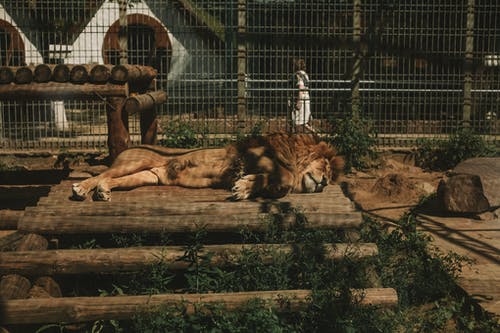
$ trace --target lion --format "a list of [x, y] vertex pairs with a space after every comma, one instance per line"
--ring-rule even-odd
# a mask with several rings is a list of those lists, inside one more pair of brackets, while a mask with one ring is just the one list
[[280, 198], [291, 192], [298, 193], [309, 193], [320, 192], [331, 182], [335, 181], [343, 168], [343, 158], [337, 155], [335, 149], [313, 134], [294, 134], [276, 133], [271, 135], [250, 138], [223, 148], [193, 149], [168, 148], [149, 145], [143, 145], [127, 149], [117, 156], [110, 168], [99, 175], [72, 185], [72, 199], [83, 201], [92, 190], [95, 201], [110, 201], [112, 189], [129, 189], [149, 185], [172, 185], [190, 188], [224, 188], [232, 191], [232, 200], [243, 200], [256, 197], [271, 198]]

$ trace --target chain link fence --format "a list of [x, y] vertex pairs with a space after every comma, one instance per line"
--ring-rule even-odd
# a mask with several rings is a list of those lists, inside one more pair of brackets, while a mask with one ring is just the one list
[[[499, 116], [500, 110], [500, 2], [493, 0], [426, 0], [418, 1], [372, 0], [307, 1], [303, 0], [57, 0], [0, 0], [0, 66], [19, 66], [44, 63], [90, 64], [94, 63], [117, 64], [125, 57], [129, 64], [150, 65], [158, 70], [157, 88], [167, 91], [169, 98], [157, 111], [160, 122], [160, 140], [177, 125], [188, 126], [208, 144], [256, 129], [263, 132], [290, 129], [290, 101], [297, 91], [292, 83], [294, 59], [304, 59], [309, 80], [311, 124], [318, 132], [329, 133], [334, 122], [355, 114], [371, 120], [382, 145], [410, 145], [419, 137], [443, 137], [466, 125], [495, 143], [500, 141]], [[0, 150], [105, 149], [107, 137], [105, 102], [87, 101], [4, 101], [0, 102]], [[133, 144], [140, 141], [138, 119], [132, 116], [129, 123]]]

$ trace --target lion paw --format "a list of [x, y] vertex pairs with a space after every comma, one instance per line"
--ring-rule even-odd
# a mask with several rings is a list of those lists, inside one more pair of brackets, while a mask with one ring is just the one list
[[72, 199], [76, 200], [81, 201], [85, 200], [88, 192], [80, 183], [74, 183], [72, 186]]
[[250, 177], [250, 175], [248, 175], [241, 178], [235, 182], [235, 184], [232, 189], [232, 195], [233, 199], [238, 200], [244, 200], [249, 198], [252, 193], [252, 189], [254, 184], [253, 177]]
[[111, 190], [107, 189], [100, 185], [98, 185], [95, 190], [94, 192], [93, 199], [95, 201], [111, 201]]

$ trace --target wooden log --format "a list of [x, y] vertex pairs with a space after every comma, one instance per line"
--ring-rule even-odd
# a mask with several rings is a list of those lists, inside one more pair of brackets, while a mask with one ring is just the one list
[[48, 242], [46, 238], [42, 236], [35, 234], [31, 233], [26, 235], [16, 244], [16, 251], [42, 251], [47, 249], [48, 247]]
[[15, 231], [15, 232], [6, 236], [0, 238], [0, 251], [9, 251], [15, 249], [17, 242], [23, 238], [25, 234], [25, 233], [17, 231]]
[[[202, 228], [208, 232], [240, 232], [245, 229], [250, 231], [259, 232], [267, 231], [269, 215], [264, 213], [242, 214], [210, 215], [205, 216], [192, 214], [161, 216], [148, 216], [146, 212], [141, 216], [81, 216], [73, 217], [69, 214], [64, 216], [25, 216], [18, 222], [18, 230], [43, 234], [76, 234], [99, 233], [132, 233], [149, 232], [154, 233], [158, 232], [181, 233], [195, 232]], [[356, 212], [334, 214], [314, 213], [307, 214], [307, 221], [306, 228], [323, 229], [344, 229], [359, 228], [362, 222], [361, 214]], [[297, 215], [284, 216], [280, 225], [285, 229], [296, 226]]]
[[15, 70], [11, 67], [6, 66], [2, 66], [1, 68], [0, 66], [0, 84], [8, 84], [14, 81], [15, 75]]
[[123, 151], [127, 149], [130, 141], [130, 136], [127, 127], [129, 125], [124, 123], [123, 110], [125, 99], [124, 97], [109, 97], [107, 100], [106, 107], [108, 131], [108, 146], [111, 162]]
[[88, 99], [101, 100], [103, 97], [118, 96], [126, 97], [128, 94], [128, 90], [126, 86], [122, 85], [108, 84], [100, 85], [88, 84], [76, 85], [69, 83], [48, 82], [41, 84], [36, 83], [17, 85], [12, 83], [7, 85], [0, 85], [0, 100], [16, 100], [21, 101], [26, 100], [77, 99], [90, 100]]
[[54, 67], [53, 72], [53, 79], [54, 81], [62, 83], [67, 82], [70, 80], [70, 68], [65, 64], [59, 64]]
[[167, 101], [167, 93], [164, 91], [156, 91], [137, 95], [129, 97], [125, 102], [125, 109], [129, 115], [134, 114], [138, 112], [143, 112], [153, 110], [155, 106], [159, 105]]
[[[38, 275], [55, 275], [122, 272], [137, 271], [159, 263], [167, 264], [170, 269], [179, 270], [188, 268], [189, 263], [179, 260], [185, 253], [185, 248], [181, 246], [167, 246], [163, 247], [141, 247], [106, 249], [86, 249], [52, 250], [32, 252], [8, 252], [0, 253], [0, 270], [9, 274]], [[264, 263], [273, 263], [270, 254], [278, 252], [285, 254], [291, 254], [295, 248], [291, 245], [265, 244], [252, 245], [238, 244], [227, 244], [223, 245], [205, 245], [199, 254], [204, 255], [212, 254], [210, 264], [215, 267], [236, 264], [242, 250], [250, 250], [257, 251], [263, 255], [262, 259]], [[378, 251], [377, 246], [371, 243], [359, 244], [324, 244], [325, 259], [338, 260], [347, 257], [355, 259], [376, 255]]]
[[128, 83], [133, 85], [137, 85], [148, 86], [151, 81], [157, 76], [157, 70], [149, 66], [133, 65], [115, 65], [111, 71], [111, 81], [118, 83]]
[[140, 112], [140, 120], [141, 142], [143, 144], [156, 145], [158, 141], [157, 140], [157, 134], [159, 125], [157, 117], [157, 112], [155, 108], [153, 108], [147, 112]]
[[[65, 204], [45, 206], [30, 207], [26, 207], [24, 215], [27, 217], [39, 215], [50, 216], [64, 216], [69, 215], [73, 217], [82, 216], [160, 216], [179, 215], [186, 214], [203, 216], [210, 215], [218, 215], [222, 217], [228, 214], [277, 214], [281, 213], [285, 216], [294, 215], [293, 211], [283, 212], [283, 206], [287, 204], [286, 200], [280, 201], [282, 205], [277, 202], [273, 204], [264, 202], [244, 201], [222, 202], [224, 201], [206, 202], [200, 201], [195, 204], [191, 201], [185, 202], [178, 200], [173, 195], [171, 202], [160, 204], [156, 202], [94, 202], [90, 201], [82, 202], [69, 201]], [[327, 202], [311, 202], [306, 205], [302, 205], [305, 216], [312, 215], [316, 213], [329, 214], [333, 217], [338, 214], [355, 212], [353, 208], [342, 204], [331, 203]], [[286, 208], [290, 210], [293, 208], [299, 209], [297, 201], [290, 201], [290, 206]], [[193, 195], [196, 195], [195, 190], [193, 190]], [[66, 196], [69, 196], [69, 192], [66, 192]]]
[[73, 83], [77, 84], [81, 84], [85, 83], [89, 81], [89, 70], [88, 66], [82, 65], [73, 65], [70, 71], [70, 81]]
[[14, 210], [6, 209], [4, 210], [0, 210], [0, 230], [10, 230], [17, 229], [17, 223], [20, 218], [24, 215], [24, 211], [20, 210]]
[[33, 71], [34, 70], [27, 66], [16, 67], [14, 82], [17, 84], [27, 84], [33, 82], [34, 76]]
[[38, 83], [44, 83], [49, 82], [52, 78], [52, 67], [46, 64], [40, 64], [34, 67], [34, 81]]
[[34, 286], [36, 286], [40, 288], [46, 292], [50, 297], [62, 297], [62, 292], [59, 285], [52, 277], [47, 276], [44, 276], [37, 278], [34, 283]]
[[111, 74], [109, 67], [105, 65], [93, 65], [90, 71], [90, 81], [95, 84], [102, 84], [107, 83], [110, 78]]
[[[86, 297], [42, 299], [8, 300], [3, 303], [3, 323], [8, 324], [24, 324], [95, 321], [95, 320], [128, 319], [141, 312], [154, 312], [159, 311], [166, 306], [185, 306], [187, 314], [193, 314], [197, 305], [214, 303], [224, 304], [228, 312], [235, 309], [256, 298], [263, 300], [271, 308], [281, 311], [297, 311], [308, 306], [312, 294], [311, 290], [281, 290], [279, 291], [264, 291], [229, 293], [189, 294], [164, 294], [140, 296]], [[359, 290], [352, 290], [353, 301], [362, 306], [394, 306], [397, 302], [397, 295], [395, 290], [391, 288], [370, 288]]]
[[31, 287], [31, 282], [26, 278], [20, 275], [14, 274], [8, 274], [10, 275], [5, 275], [1, 277], [0, 284], [0, 297], [6, 300], [13, 299], [24, 299], [28, 297], [28, 293]]

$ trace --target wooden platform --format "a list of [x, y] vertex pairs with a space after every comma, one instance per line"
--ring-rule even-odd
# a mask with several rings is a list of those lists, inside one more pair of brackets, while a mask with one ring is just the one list
[[41, 199], [36, 207], [28, 207], [18, 223], [18, 231], [42, 234], [120, 233], [143, 232], [190, 232], [203, 228], [208, 232], [237, 232], [244, 228], [253, 231], [265, 230], [273, 214], [278, 213], [283, 216], [280, 221], [285, 228], [296, 223], [297, 217], [303, 214], [307, 219], [306, 227], [330, 229], [334, 228], [351, 229], [359, 227], [362, 221], [361, 213], [357, 211], [338, 185], [326, 186], [324, 193], [304, 194], [293, 194], [279, 200], [229, 201], [230, 192], [224, 190], [204, 189], [188, 189], [179, 187], [159, 186], [143, 187], [128, 191], [113, 191], [111, 202], [94, 202], [90, 199], [82, 202], [69, 200], [72, 181], [64, 181], [52, 188], [47, 197]]
[[433, 244], [444, 253], [452, 251], [472, 259], [473, 263], [469, 266], [464, 267], [458, 282], [460, 287], [481, 305], [486, 311], [491, 313], [500, 320], [500, 218], [494, 218], [484, 221], [455, 217], [439, 217], [420, 214], [418, 219], [421, 230], [425, 231], [433, 237]]
[[[362, 217], [338, 186], [328, 186], [323, 193], [309, 194], [293, 194], [279, 200], [231, 201], [229, 191], [208, 189], [188, 189], [177, 187], [158, 186], [144, 187], [129, 191], [117, 191], [112, 193], [112, 202], [70, 201], [72, 178], [52, 187], [47, 197], [40, 198], [37, 207], [28, 207], [19, 217], [16, 234], [22, 237], [25, 233], [48, 234], [80, 234], [154, 232], [182, 233], [195, 231], [201, 228], [208, 232], [237, 232], [244, 228], [253, 231], [266, 230], [271, 221], [287, 228], [299, 222], [306, 228], [337, 229], [356, 229], [362, 222]], [[230, 309], [240, 306], [250, 299], [255, 298], [270, 302], [278, 311], [285, 303], [287, 311], [302, 308], [308, 305], [312, 290], [275, 290], [230, 293], [186, 294], [163, 294], [142, 296], [74, 297], [30, 298], [18, 296], [2, 300], [3, 322], [9, 324], [23, 324], [96, 321], [107, 319], [128, 319], [139, 311], [159, 311], [161, 305], [186, 304], [192, 310], [196, 304], [218, 302], [223, 303]], [[23, 282], [29, 286], [30, 282], [26, 277], [45, 275], [56, 278], [65, 275], [113, 273], [139, 271], [148, 266], [160, 263], [168, 264], [170, 269], [185, 270], [190, 264], [181, 260], [185, 253], [184, 246], [162, 246], [149, 247], [80, 249], [20, 250], [0, 253], [0, 271], [12, 281]], [[272, 258], [263, 254], [269, 252], [291, 253], [301, 244], [207, 244], [199, 254], [211, 255], [210, 265], [219, 267], [233, 264], [244, 249], [262, 251], [262, 262], [272, 264]], [[326, 260], [340, 260], [348, 256], [353, 261], [378, 254], [376, 243], [337, 243], [324, 245]], [[351, 289], [352, 301], [361, 305], [389, 307], [396, 305], [398, 301], [397, 292], [392, 288]], [[304, 216], [308, 223], [302, 224]], [[283, 303], [284, 296], [288, 301]]]

